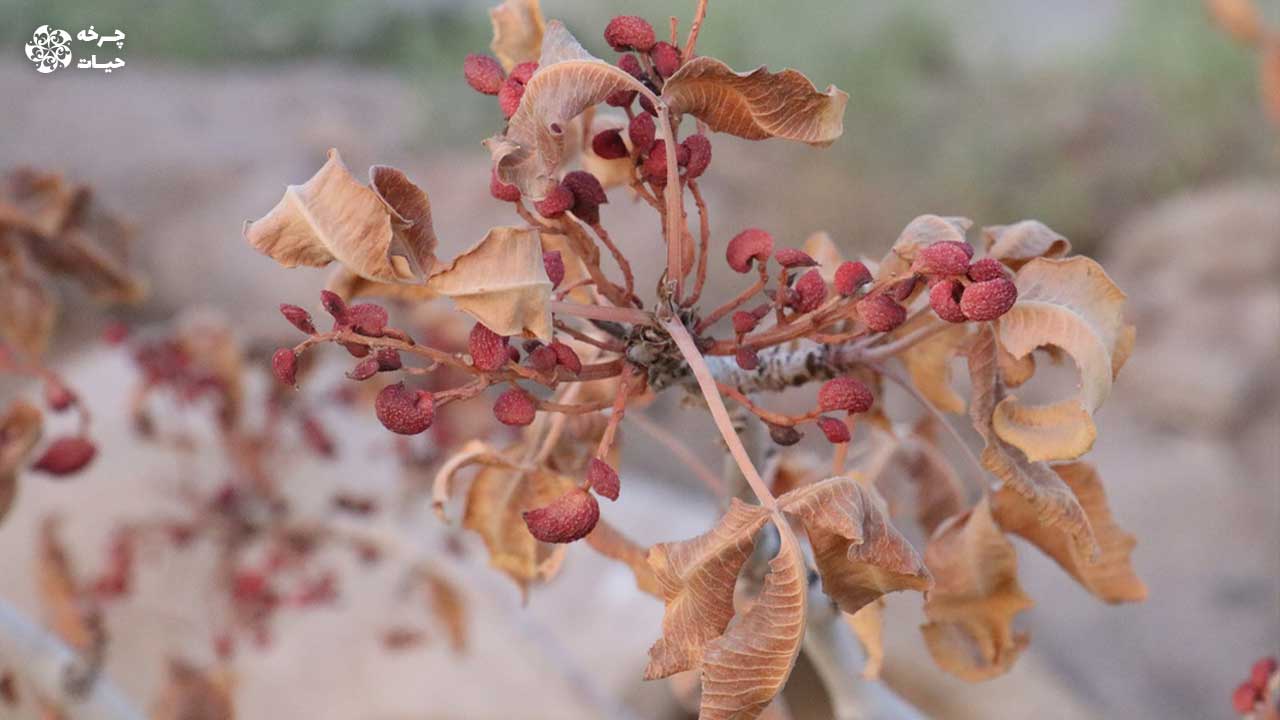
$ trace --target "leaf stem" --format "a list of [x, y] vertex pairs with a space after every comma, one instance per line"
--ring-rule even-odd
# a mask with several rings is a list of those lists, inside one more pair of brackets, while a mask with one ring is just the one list
[[683, 194], [677, 167], [677, 151], [668, 108], [665, 102], [660, 102], [657, 106], [659, 131], [664, 142], [667, 171], [667, 179], [664, 191], [665, 210], [665, 232], [667, 240], [667, 280], [675, 282], [674, 301], [678, 303], [683, 295], [684, 277], [682, 269], [684, 236], [681, 228], [683, 216], [682, 198]]
[[663, 326], [676, 344], [689, 366], [706, 400], [710, 412], [731, 454], [761, 505], [771, 511], [777, 502], [755, 467], [741, 440], [735, 431], [729, 414], [717, 389], [715, 380], [706, 362], [688, 331], [676, 317], [661, 321]]

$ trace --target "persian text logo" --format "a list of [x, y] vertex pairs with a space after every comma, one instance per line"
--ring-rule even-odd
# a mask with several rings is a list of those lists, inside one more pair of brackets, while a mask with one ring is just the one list
[[51, 73], [70, 64], [72, 57], [70, 45], [72, 39], [70, 34], [61, 29], [51, 28], [47, 25], [42, 25], [33, 32], [31, 42], [25, 45], [25, 50], [27, 58], [36, 64], [38, 72], [45, 74]]

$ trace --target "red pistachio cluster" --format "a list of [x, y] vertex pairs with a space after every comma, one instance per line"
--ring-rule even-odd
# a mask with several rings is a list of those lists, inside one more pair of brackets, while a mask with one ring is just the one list
[[1280, 666], [1275, 657], [1264, 657], [1255, 662], [1251, 669], [1249, 678], [1239, 685], [1232, 694], [1232, 704], [1235, 711], [1242, 715], [1249, 715], [1255, 712], [1260, 704], [1266, 702], [1269, 687]]
[[972, 263], [973, 248], [966, 243], [954, 241], [944, 241], [925, 247], [918, 252], [911, 268], [916, 275], [925, 277], [930, 284], [929, 305], [941, 319], [953, 323], [995, 320], [1007, 312], [1017, 300], [1017, 289], [1002, 264], [993, 258], [984, 258]]

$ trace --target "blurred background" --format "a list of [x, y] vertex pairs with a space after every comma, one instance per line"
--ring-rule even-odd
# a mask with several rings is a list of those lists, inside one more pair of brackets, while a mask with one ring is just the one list
[[[831, 83], [850, 93], [844, 137], [829, 149], [718, 138], [706, 188], [716, 239], [758, 225], [792, 246], [825, 229], [849, 256], [882, 254], [909, 220], [919, 214], [964, 215], [985, 226], [1039, 218], [1100, 261], [1128, 296], [1139, 345], [1099, 419], [1099, 442], [1093, 454], [1121, 524], [1139, 537], [1134, 565], [1151, 590], [1144, 605], [1103, 607], [1029, 546], [1019, 545], [1025, 588], [1039, 604], [1025, 616], [1032, 648], [1008, 676], [969, 686], [931, 667], [918, 633], [919, 597], [889, 598], [886, 677], [932, 716], [943, 718], [1231, 718], [1229, 695], [1255, 659], [1280, 647], [1280, 127], [1269, 123], [1259, 91], [1258, 53], [1224, 34], [1197, 0], [735, 3], [714, 0], [697, 48], [739, 69], [796, 67], [822, 88]], [[153, 512], [171, 479], [225, 474], [216, 453], [199, 459], [133, 441], [123, 411], [132, 370], [125, 356], [96, 343], [107, 321], [162, 325], [192, 306], [217, 309], [247, 343], [273, 346], [291, 337], [274, 308], [283, 301], [312, 307], [324, 271], [284, 271], [243, 242], [240, 225], [272, 208], [286, 184], [302, 182], [335, 146], [355, 173], [374, 162], [396, 165], [429, 192], [445, 257], [512, 217], [487, 191], [490, 159], [479, 142], [503, 127], [493, 100], [470, 91], [461, 74], [463, 55], [489, 50], [488, 2], [385, 0], [275, 4], [186, 0], [0, 0], [0, 171], [26, 164], [82, 182], [138, 229], [134, 263], [153, 291], [138, 308], [102, 311], [68, 288], [53, 355], [93, 408], [102, 455], [82, 478], [63, 485], [28, 476], [0, 533], [0, 596], [36, 613], [32, 548], [42, 516], [60, 513], [71, 550], [92, 564], [115, 519]], [[661, 619], [661, 605], [634, 590], [627, 572], [575, 547], [562, 575], [527, 601], [485, 562], [483, 547], [432, 522], [421, 539], [425, 551], [462, 544], [446, 562], [470, 609], [471, 642], [461, 656], [442, 641], [390, 655], [369, 631], [387, 607], [350, 586], [337, 607], [281, 620], [273, 645], [239, 655], [235, 668], [239, 717], [384, 718], [600, 717], [599, 693], [627, 701], [645, 718], [663, 701], [638, 679]], [[140, 591], [111, 616], [113, 678], [140, 699], [154, 696], [170, 654], [208, 660], [208, 627], [172, 608], [199, 608], [198, 563], [166, 560], [145, 570]], [[707, 528], [715, 506], [640, 436], [623, 461], [640, 477], [608, 517], [643, 543], [686, 537]], [[325, 410], [343, 449], [334, 463], [302, 458], [286, 471], [324, 488], [356, 486], [393, 495], [400, 474], [370, 411]], [[36, 74], [21, 52], [32, 28], [41, 25], [125, 30], [124, 69]], [[547, 18], [560, 18], [597, 56], [613, 58], [598, 32], [614, 14], [640, 13], [662, 28], [669, 14], [688, 22], [692, 1], [543, 0]], [[646, 279], [661, 263], [654, 225], [617, 190], [605, 217]], [[669, 403], [658, 415], [713, 454], [710, 423]], [[1280, 23], [1280, 2], [1257, 2], [1271, 24]], [[723, 274], [712, 281], [713, 293], [735, 290]], [[30, 389], [9, 382], [4, 399]]]

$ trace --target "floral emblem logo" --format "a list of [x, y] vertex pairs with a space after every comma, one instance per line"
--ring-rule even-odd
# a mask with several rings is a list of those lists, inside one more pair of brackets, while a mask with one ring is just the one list
[[47, 25], [42, 25], [33, 32], [31, 42], [25, 45], [25, 50], [27, 58], [36, 64], [38, 72], [45, 74], [51, 73], [70, 64], [72, 57], [70, 45], [71, 35], [62, 29], [51, 28]]

